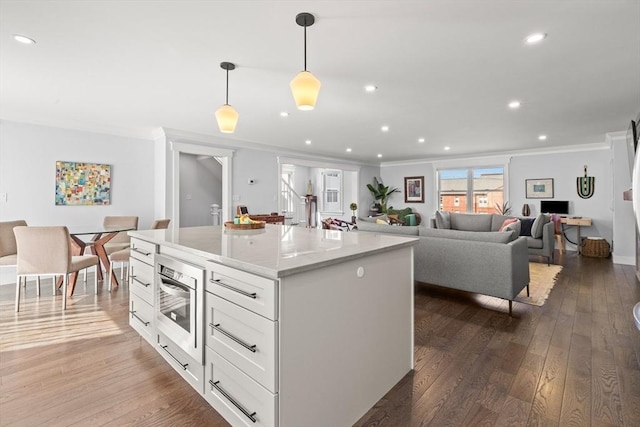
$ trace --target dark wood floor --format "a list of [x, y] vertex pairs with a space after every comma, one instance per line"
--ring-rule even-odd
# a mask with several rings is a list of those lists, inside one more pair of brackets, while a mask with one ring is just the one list
[[[583, 258], [570, 253], [557, 261], [565, 266], [545, 306], [538, 307], [514, 303], [514, 318], [508, 317], [506, 301], [424, 285], [416, 286], [415, 335], [415, 370], [408, 374], [356, 424], [360, 426], [477, 425], [640, 426], [640, 332], [634, 329], [630, 308], [640, 299], [640, 289], [631, 266], [613, 265], [610, 259]], [[0, 425], [33, 426], [101, 425], [198, 426], [228, 425], [223, 419], [172, 370], [161, 357], [128, 326], [126, 288], [108, 294], [102, 287], [96, 297], [91, 286], [79, 286], [65, 314], [60, 313], [60, 296], [51, 298], [51, 285], [47, 280], [39, 301], [35, 297], [34, 284], [30, 283], [20, 314], [13, 313], [14, 286], [0, 286]]]

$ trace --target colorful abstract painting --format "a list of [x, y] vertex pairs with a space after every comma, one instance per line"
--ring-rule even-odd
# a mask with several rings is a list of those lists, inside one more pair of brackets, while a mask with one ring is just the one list
[[78, 162], [56, 161], [56, 182], [55, 205], [106, 205], [110, 204], [110, 184], [111, 180], [110, 165], [104, 164], [84, 163]]

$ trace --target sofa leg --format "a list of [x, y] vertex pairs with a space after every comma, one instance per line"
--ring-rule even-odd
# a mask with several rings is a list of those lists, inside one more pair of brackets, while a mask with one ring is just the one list
[[530, 295], [530, 288], [528, 283], [526, 286], [527, 293], [527, 297], [531, 296]]
[[512, 317], [512, 302], [511, 300], [507, 301], [509, 302], [509, 316]]

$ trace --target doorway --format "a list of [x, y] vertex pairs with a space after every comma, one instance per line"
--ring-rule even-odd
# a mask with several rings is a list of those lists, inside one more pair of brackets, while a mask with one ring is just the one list
[[180, 227], [190, 227], [210, 225], [221, 225], [219, 215], [213, 216], [212, 205], [223, 206], [222, 197], [222, 163], [221, 159], [213, 156], [192, 154], [182, 152], [179, 157], [180, 175], [179, 195]]

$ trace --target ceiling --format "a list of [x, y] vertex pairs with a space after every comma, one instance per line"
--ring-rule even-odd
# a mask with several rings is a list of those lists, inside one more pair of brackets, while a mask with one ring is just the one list
[[[36, 123], [151, 139], [152, 130], [162, 127], [212, 136], [227, 144], [257, 143], [314, 155], [371, 163], [467, 156], [603, 142], [607, 132], [624, 131], [640, 111], [640, 0], [560, 1], [454, 1], [188, 1], [0, 1], [0, 119]], [[289, 87], [290, 80], [303, 68], [303, 29], [294, 22], [298, 12], [314, 13], [317, 22], [307, 30], [307, 67], [323, 83], [315, 110], [297, 111]], [[241, 114], [235, 134], [220, 134], [213, 112], [225, 102], [225, 72], [219, 65], [223, 60], [235, 63], [237, 68], [229, 73], [229, 102]], [[523, 39], [532, 32], [545, 32], [549, 36], [539, 44], [527, 45]], [[34, 46], [14, 42], [12, 34], [22, 34], [37, 40]], [[523, 105], [517, 110], [508, 109], [507, 104], [516, 98]], [[373, 94], [363, 91], [368, 83], [379, 87]], [[546, 141], [537, 140], [540, 134], [549, 135]]]

